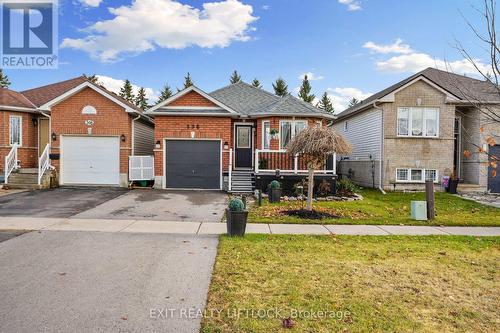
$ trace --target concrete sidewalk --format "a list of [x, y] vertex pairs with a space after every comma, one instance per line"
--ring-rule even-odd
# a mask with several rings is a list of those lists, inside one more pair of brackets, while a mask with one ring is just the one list
[[[226, 225], [222, 223], [211, 223], [164, 221], [128, 220], [86, 219], [51, 218], [8, 217], [0, 217], [0, 230], [40, 230], [63, 231], [98, 231], [105, 232], [138, 233], [180, 234], [203, 235], [213, 235], [226, 233]], [[251, 224], [247, 225], [247, 233], [278, 234], [296, 234], [319, 235], [339, 234], [348, 235], [459, 235], [482, 236], [500, 236], [500, 227], [456, 227], [422, 226], [376, 225], [330, 225], [276, 224]]]

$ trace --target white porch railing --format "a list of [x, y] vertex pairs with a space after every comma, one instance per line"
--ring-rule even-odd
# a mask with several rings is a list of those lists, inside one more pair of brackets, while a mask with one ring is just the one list
[[154, 171], [154, 156], [129, 156], [129, 181], [153, 180], [155, 172]]
[[4, 171], [4, 183], [7, 184], [8, 182], [8, 178], [13, 170], [17, 169], [18, 167], [18, 145], [14, 144], [11, 149], [10, 151], [5, 158]]
[[47, 144], [44, 149], [38, 160], [38, 185], [41, 185], [41, 181], [46, 170], [50, 169], [51, 168], [49, 155], [50, 153], [50, 144]]
[[[298, 174], [299, 173], [306, 173], [308, 172], [306, 160], [302, 156], [298, 155], [293, 156], [284, 150], [255, 150], [255, 173], [264, 172], [274, 172], [279, 169], [281, 172]], [[332, 159], [332, 164], [330, 168], [327, 167], [327, 160], [326, 157], [322, 167], [314, 172], [317, 173], [325, 173], [323, 174], [331, 173], [336, 174], [336, 153], [327, 157]]]
[[229, 157], [228, 174], [228, 191], [230, 192], [232, 189], [232, 177], [233, 159], [233, 152], [232, 148], [230, 149], [229, 150]]

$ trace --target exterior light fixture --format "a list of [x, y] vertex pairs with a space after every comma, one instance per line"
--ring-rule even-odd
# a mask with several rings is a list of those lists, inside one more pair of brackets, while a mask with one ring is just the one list
[[158, 149], [162, 148], [161, 147], [161, 143], [160, 140], [157, 140], [155, 144], [155, 148]]
[[32, 118], [32, 123], [35, 128], [38, 124], [38, 119], [35, 117]]
[[57, 136], [55, 132], [52, 132], [51, 137], [52, 141], [57, 141]]
[[125, 142], [126, 138], [124, 134], [123, 133], [120, 137], [121, 141], [124, 142]]
[[228, 150], [229, 149], [229, 145], [227, 141], [225, 142], [224, 142], [223, 146], [224, 150]]

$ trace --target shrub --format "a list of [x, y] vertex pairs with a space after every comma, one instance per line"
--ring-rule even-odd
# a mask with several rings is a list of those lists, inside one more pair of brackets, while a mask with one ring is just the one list
[[350, 179], [344, 178], [337, 182], [337, 188], [338, 194], [343, 195], [352, 195], [357, 189], [357, 187]]
[[228, 206], [229, 210], [233, 212], [239, 212], [244, 211], [245, 207], [243, 201], [237, 198], [234, 198], [230, 200]]
[[318, 186], [318, 195], [322, 197], [325, 197], [331, 194], [332, 191], [330, 182], [328, 182], [324, 178]]
[[273, 189], [280, 189], [281, 187], [281, 183], [279, 182], [280, 181], [274, 180], [270, 183], [270, 188]]

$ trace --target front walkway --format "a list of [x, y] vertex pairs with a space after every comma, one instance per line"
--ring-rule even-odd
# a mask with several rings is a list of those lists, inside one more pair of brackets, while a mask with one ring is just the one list
[[[213, 235], [226, 233], [226, 223], [211, 223], [164, 221], [132, 220], [47, 218], [11, 217], [0, 217], [0, 230], [38, 230], [61, 231], [92, 231], [130, 233], [188, 234], [193, 235]], [[351, 235], [459, 235], [482, 236], [500, 236], [500, 227], [449, 227], [427, 226], [365, 225], [312, 225], [290, 224], [251, 224], [247, 225], [247, 233], [276, 234], [293, 234], [326, 235], [338, 234]]]

